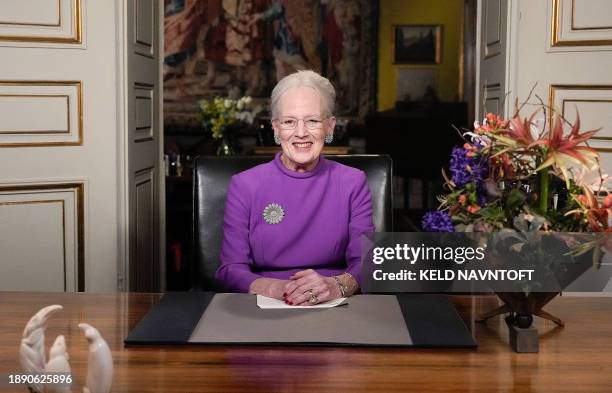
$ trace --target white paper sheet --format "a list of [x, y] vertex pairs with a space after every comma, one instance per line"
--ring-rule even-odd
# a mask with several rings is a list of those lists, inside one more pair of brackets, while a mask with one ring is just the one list
[[321, 303], [315, 305], [299, 306], [295, 306], [289, 305], [280, 300], [259, 295], [257, 295], [257, 306], [262, 309], [289, 309], [312, 308], [329, 308], [334, 307], [348, 303], [348, 299], [344, 297], [333, 300], [327, 302]]

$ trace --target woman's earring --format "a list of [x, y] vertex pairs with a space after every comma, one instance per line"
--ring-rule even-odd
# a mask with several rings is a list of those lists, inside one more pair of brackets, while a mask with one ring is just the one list
[[325, 143], [327, 144], [331, 144], [333, 141], [333, 133], [331, 134], [327, 134], [325, 137]]
[[275, 133], [274, 136], [274, 142], [277, 144], [275, 145], [279, 145], [281, 144], [281, 140], [278, 134]]

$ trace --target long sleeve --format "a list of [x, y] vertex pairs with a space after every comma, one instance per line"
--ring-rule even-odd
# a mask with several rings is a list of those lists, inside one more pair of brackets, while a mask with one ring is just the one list
[[345, 258], [347, 265], [347, 271], [354, 276], [357, 281], [361, 284], [361, 236], [365, 233], [375, 232], [372, 217], [372, 207], [371, 194], [367, 182], [366, 174], [361, 171], [356, 181], [356, 185], [350, 195], [349, 230], [349, 239], [345, 254]]
[[256, 279], [262, 277], [252, 271], [253, 258], [249, 242], [249, 224], [250, 210], [249, 193], [245, 186], [241, 184], [239, 177], [233, 176], [230, 183], [226, 200], [223, 229], [223, 240], [220, 257], [221, 263], [215, 275], [216, 279], [221, 282], [226, 289], [233, 292], [240, 292], [245, 293], [249, 291], [250, 284]]

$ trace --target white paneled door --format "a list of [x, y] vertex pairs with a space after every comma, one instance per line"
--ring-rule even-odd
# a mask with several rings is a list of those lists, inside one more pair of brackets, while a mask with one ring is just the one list
[[[498, 107], [497, 98], [507, 94], [506, 105], [497, 111], [506, 115], [512, 110], [515, 99], [524, 102], [533, 88], [532, 98], [538, 97], [545, 103], [552, 106], [572, 123], [579, 110], [584, 130], [602, 127], [593, 145], [601, 154], [604, 171], [612, 174], [612, 0], [480, 0], [481, 45], [480, 62], [480, 103], [485, 102], [487, 111], [493, 111]], [[500, 93], [492, 94], [486, 90], [492, 86], [501, 86]], [[497, 44], [498, 38], [503, 50], [489, 50], [489, 46]], [[480, 119], [484, 110], [481, 104], [478, 115]], [[489, 53], [501, 53], [492, 57], [487, 57]], [[496, 58], [501, 60], [495, 64], [491, 61]]]
[[160, 218], [160, 182], [158, 166], [161, 144], [159, 114], [159, 0], [120, 0], [114, 1], [80, 0], [1, 0], [0, 5], [0, 194], [0, 290], [53, 291], [112, 291], [123, 289], [157, 290], [161, 287]]

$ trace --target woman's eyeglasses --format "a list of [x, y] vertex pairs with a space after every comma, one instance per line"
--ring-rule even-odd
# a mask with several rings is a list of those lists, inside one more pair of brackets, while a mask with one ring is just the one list
[[283, 117], [277, 120], [279, 127], [283, 130], [295, 130], [298, 126], [300, 120], [303, 121], [305, 127], [309, 130], [318, 130], [322, 128], [324, 119], [312, 117], [300, 119], [292, 117]]

